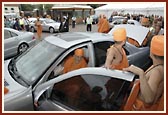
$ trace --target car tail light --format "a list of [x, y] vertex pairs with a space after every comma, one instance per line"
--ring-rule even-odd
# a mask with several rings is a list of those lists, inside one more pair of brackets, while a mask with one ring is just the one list
[[32, 39], [35, 39], [35, 36], [33, 36]]
[[7, 94], [9, 91], [9, 89], [5, 87], [4, 88], [4, 94]]

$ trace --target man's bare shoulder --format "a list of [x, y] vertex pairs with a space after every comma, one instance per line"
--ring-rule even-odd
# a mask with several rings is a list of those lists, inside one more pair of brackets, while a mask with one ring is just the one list
[[150, 80], [152, 81], [156, 81], [154, 80], [158, 81], [158, 82], [163, 80], [164, 76], [164, 69], [161, 65], [160, 67], [158, 67], [154, 69], [150, 72]]

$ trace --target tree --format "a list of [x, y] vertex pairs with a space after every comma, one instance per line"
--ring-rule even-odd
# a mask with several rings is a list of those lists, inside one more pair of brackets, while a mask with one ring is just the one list
[[20, 6], [20, 10], [23, 11], [32, 11], [33, 8], [34, 10], [34, 6], [30, 4], [21, 4]]

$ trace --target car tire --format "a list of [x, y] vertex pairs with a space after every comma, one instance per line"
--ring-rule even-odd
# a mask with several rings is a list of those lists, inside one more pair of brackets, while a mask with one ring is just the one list
[[26, 51], [29, 47], [27, 43], [23, 43], [19, 45], [18, 50], [18, 54], [20, 54]]
[[50, 33], [54, 33], [55, 31], [53, 27], [50, 27], [49, 30]]
[[31, 27], [31, 32], [35, 32], [35, 28], [33, 27]]

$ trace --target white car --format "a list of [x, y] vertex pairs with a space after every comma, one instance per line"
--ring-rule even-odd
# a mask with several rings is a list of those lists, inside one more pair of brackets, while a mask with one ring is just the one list
[[[123, 19], [117, 19], [110, 23], [110, 28], [111, 30], [114, 26], [118, 25], [123, 24], [124, 19], [127, 19], [125, 18]], [[135, 25], [138, 26], [142, 26], [141, 23], [135, 20], [127, 20], [127, 24]]]
[[[40, 20], [42, 24], [42, 31], [47, 31], [51, 33], [58, 32], [60, 27], [60, 24], [62, 23], [58, 22], [57, 22], [51, 19], [47, 18], [40, 18]], [[30, 23], [30, 26], [29, 27], [31, 31], [32, 32], [38, 31], [37, 30], [37, 26], [36, 28], [35, 23], [37, 19], [35, 18], [31, 18], [29, 19]]]
[[127, 23], [128, 24], [140, 26], [142, 26], [141, 23], [135, 20], [128, 20]]
[[30, 32], [20, 31], [10, 28], [4, 28], [4, 59], [6, 59], [21, 53], [25, 51], [30, 47], [34, 46], [35, 45], [35, 41], [36, 41], [34, 33]]

